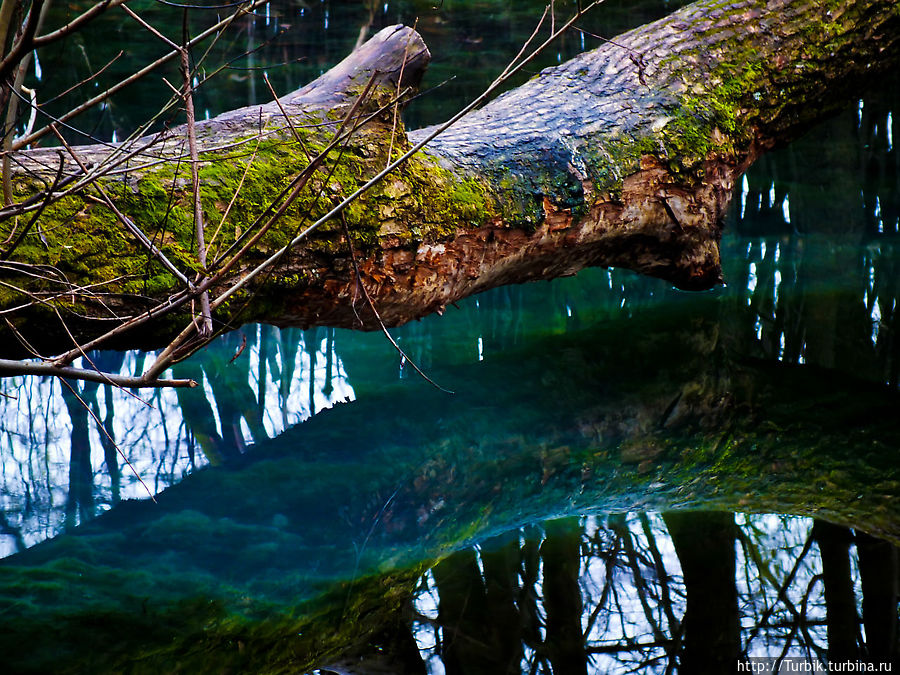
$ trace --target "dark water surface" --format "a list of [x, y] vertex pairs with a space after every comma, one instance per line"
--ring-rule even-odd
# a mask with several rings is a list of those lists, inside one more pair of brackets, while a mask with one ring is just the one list
[[[890, 665], [897, 662], [900, 523], [900, 313], [900, 180], [892, 114], [900, 88], [895, 78], [836, 118], [755, 165], [735, 193], [723, 248], [727, 286], [698, 295], [623, 271], [596, 269], [553, 282], [502, 288], [469, 299], [446, 313], [394, 330], [398, 342], [452, 397], [420, 380], [379, 334], [246, 326], [174, 369], [203, 383], [196, 391], [141, 391], [138, 397], [97, 384], [73, 384], [89, 410], [53, 380], [20, 377], [0, 383], [0, 672], [43, 673], [518, 673], [733, 672], [739, 658], [788, 656], [836, 664], [861, 658]], [[503, 65], [541, 12], [536, 3], [446, 2], [439, 12], [431, 2], [375, 3], [373, 24], [419, 20], [436, 57], [433, 83], [464, 72], [411, 119], [429, 123]], [[272, 65], [307, 53], [306, 62], [275, 70], [288, 91], [350, 50], [370, 12], [363, 3], [314, 2], [264, 11], [234, 42], [284, 30], [284, 39], [254, 55]], [[667, 2], [608, 5], [593, 29], [607, 35], [670, 10]], [[253, 71], [234, 71], [209, 98], [210, 110], [266, 98]], [[149, 355], [105, 353], [96, 357], [112, 370], [139, 372]], [[130, 113], [114, 105], [102, 134], [127, 133]], [[581, 47], [577, 35], [568, 39], [560, 59]]]

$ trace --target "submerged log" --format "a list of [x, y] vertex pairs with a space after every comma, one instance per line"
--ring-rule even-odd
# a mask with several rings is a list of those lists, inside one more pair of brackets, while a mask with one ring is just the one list
[[[698, 514], [698, 510], [791, 514], [827, 520], [897, 545], [900, 541], [898, 392], [814, 368], [734, 359], [723, 334], [722, 304], [709, 299], [674, 320], [668, 312], [644, 311], [626, 321], [601, 322], [586, 330], [526, 340], [508, 353], [468, 365], [452, 364], [436, 375], [460, 391], [450, 398], [422, 383], [370, 395], [323, 412], [242, 454], [191, 474], [150, 501], [125, 500], [87, 524], [0, 561], [0, 645], [5, 673], [305, 673], [317, 668], [337, 671], [383, 621], [409, 607], [409, 595], [432, 561], [481, 543], [484, 577], [493, 575], [487, 542], [500, 534], [518, 539], [521, 525], [566, 516], [646, 511], [696, 512], [673, 536], [688, 588], [686, 654], [697, 656], [702, 638], [720, 629], [719, 647], [730, 648], [734, 625], [734, 561], [710, 531], [727, 531], [727, 517]], [[578, 628], [566, 622], [581, 614], [573, 584], [578, 567], [570, 529], [558, 525], [541, 528], [549, 540], [541, 548], [548, 657], [573, 669], [579, 661]], [[449, 652], [464, 664], [501, 655], [463, 642], [475, 629], [468, 609], [446, 603], [440, 617], [461, 628]], [[213, 418], [202, 389], [185, 393], [207, 406], [181, 409], [193, 429]], [[442, 601], [462, 586], [447, 577], [459, 564], [432, 573]], [[482, 642], [512, 643], [494, 636], [490, 611], [479, 613]], [[468, 595], [468, 608], [493, 602], [496, 587]], [[720, 622], [697, 634], [690, 628], [705, 610]], [[704, 586], [698, 538], [713, 569]], [[720, 593], [711, 607], [695, 601], [710, 597], [710, 586]], [[51, 517], [32, 517], [34, 523], [57, 522]], [[52, 506], [36, 500], [37, 513]], [[373, 359], [368, 348], [357, 359]]]
[[[702, 0], [557, 67], [546, 69], [526, 84], [467, 115], [346, 209], [289, 250], [270, 270], [217, 308], [215, 319], [225, 327], [256, 319], [280, 325], [334, 325], [369, 329], [378, 327], [367, 294], [387, 325], [404, 323], [493, 286], [571, 274], [586, 266], [621, 266], [659, 277], [685, 289], [706, 289], [722, 281], [718, 247], [725, 210], [736, 180], [762, 152], [787, 141], [844, 104], [900, 54], [900, 7], [892, 0], [821, 2], [817, 0]], [[408, 27], [387, 28], [321, 78], [276, 102], [236, 110], [197, 124], [202, 203], [211, 250], [207, 269], [200, 269], [193, 247], [193, 196], [183, 127], [125, 145], [18, 151], [15, 195], [30, 208], [15, 219], [12, 207], [0, 211], [0, 241], [15, 241], [35, 211], [41, 214], [15, 250], [4, 244], [0, 309], [33, 303], [11, 317], [22, 334], [45, 345], [66, 333], [48, 326], [49, 311], [64, 310], [68, 328], [81, 338], [108, 329], [110, 322], [147, 311], [186, 287], [122, 226], [123, 218], [134, 222], [186, 278], [200, 279], [222, 268], [227, 247], [246, 238], [284, 204], [275, 226], [209, 289], [214, 298], [381, 170], [394, 157], [429, 134], [429, 129], [406, 133], [390, 105], [400, 91], [404, 101], [420, 81], [430, 55], [420, 36]], [[342, 119], [367, 119], [350, 140], [332, 149], [313, 175], [288, 199], [310, 159], [334, 138]], [[158, 341], [185, 320], [189, 305], [125, 339], [133, 344]], [[84, 170], [108, 167], [100, 182], [121, 217], [92, 186], [77, 188]]]

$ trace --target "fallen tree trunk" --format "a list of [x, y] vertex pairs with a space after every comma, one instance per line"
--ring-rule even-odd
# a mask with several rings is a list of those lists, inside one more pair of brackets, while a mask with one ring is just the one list
[[[461, 298], [499, 285], [571, 274], [588, 265], [621, 266], [666, 279], [686, 289], [706, 289], [721, 281], [718, 246], [724, 213], [736, 179], [765, 150], [790, 139], [855, 96], [875, 72], [897, 61], [900, 43], [900, 7], [892, 0], [859, 0], [841, 3], [812, 0], [702, 0], [540, 75], [456, 123], [419, 153], [278, 259], [268, 271], [216, 306], [215, 320], [227, 328], [252, 319], [282, 325], [332, 325], [376, 329], [375, 307], [386, 324], [399, 324], [438, 310]], [[392, 101], [410, 96], [429, 61], [428, 50], [416, 32], [400, 26], [386, 29], [317, 81], [268, 105], [240, 109], [197, 124], [201, 199], [211, 251], [204, 269], [193, 252], [193, 198], [184, 128], [124, 145], [15, 153], [17, 204], [3, 209], [0, 306], [23, 336], [37, 346], [57, 345], [67, 329], [82, 340], [140, 313], [159, 312], [161, 317], [122, 339], [131, 344], [154, 344], [188, 320], [189, 303], [169, 314], [159, 311], [172, 297], [196, 298], [203, 283], [217, 297], [384, 168], [391, 158], [430, 134], [428, 129], [407, 133], [396, 122]], [[269, 219], [274, 225], [244, 255], [232, 253]], [[347, 141], [333, 140], [359, 122]], [[63, 309], [66, 328], [51, 314]]]

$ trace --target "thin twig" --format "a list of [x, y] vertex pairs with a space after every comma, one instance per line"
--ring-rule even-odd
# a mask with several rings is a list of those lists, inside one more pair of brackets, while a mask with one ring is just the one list
[[281, 113], [285, 120], [296, 141], [300, 146], [307, 158], [309, 162], [314, 161], [294, 124], [291, 118], [286, 111], [269, 80], [268, 75], [264, 72], [263, 79]]
[[400, 104], [400, 92], [411, 39], [417, 27], [418, 19], [417, 18], [412, 29], [412, 32], [408, 34], [403, 57], [397, 83], [396, 101], [394, 105], [390, 142], [386, 161], [389, 165], [393, 154], [393, 149], [398, 121]]
[[[94, 183], [94, 187], [98, 192], [106, 204], [119, 220], [158, 261], [184, 284], [192, 286], [189, 280], [150, 240], [129, 218], [122, 213], [99, 183]], [[52, 129], [60, 141], [85, 174], [89, 172], [73, 149], [55, 127], [51, 125]]]
[[34, 357], [43, 359], [43, 357], [31, 344], [8, 318], [4, 317], [4, 321], [8, 328], [24, 348]]
[[[183, 45], [181, 53], [181, 64], [184, 80], [184, 96], [185, 112], [187, 119], [187, 134], [191, 164], [191, 172], [193, 192], [193, 210], [195, 233], [198, 259], [201, 269], [205, 271], [207, 260], [207, 251], [204, 232], [204, 220], [201, 199], [199, 172], [199, 160], [195, 124], [195, 113], [193, 100], [188, 46], [188, 10], [185, 8], [183, 18]], [[200, 324], [198, 331], [201, 336], [207, 336], [212, 334], [213, 330], [208, 291], [204, 291], [199, 297], [201, 308]], [[195, 284], [203, 281], [203, 272], [195, 280]]]
[[95, 79], [104, 72], [120, 58], [125, 54], [124, 50], [120, 50], [114, 57], [103, 66], [96, 71], [80, 81], [52, 97], [44, 102], [43, 105], [46, 105], [63, 97]]
[[247, 162], [239, 182], [218, 224], [216, 229], [208, 243], [208, 249], [211, 249], [221, 229], [225, 224], [229, 216], [231, 210], [241, 192], [243, 185], [256, 158], [260, 142], [259, 138], [257, 138], [257, 144]]
[[149, 32], [162, 41], [171, 48], [180, 50], [183, 48], [177, 44], [160, 32], [126, 5], [123, 5], [122, 10]]
[[77, 17], [73, 19], [63, 26], [49, 33], [35, 37], [32, 41], [33, 48], [39, 48], [65, 37], [70, 34], [81, 28], [81, 26], [111, 8], [124, 4], [128, 0], [103, 0], [90, 8]]
[[[60, 121], [65, 122], [105, 100], [125, 87], [140, 79], [160, 66], [180, 55], [180, 49], [171, 51], [121, 81], [69, 111], [59, 117]], [[271, 0], [251, 0], [246, 6], [241, 8], [228, 17], [218, 22], [192, 39], [187, 46], [191, 47], [231, 24], [238, 18], [265, 4]], [[19, 139], [13, 145], [13, 150], [18, 150], [53, 132], [49, 124], [27, 136]]]
[[445, 388], [438, 384], [421, 370], [419, 366], [405, 353], [387, 329], [377, 309], [362, 280], [346, 218], [345, 214], [341, 211], [340, 220], [350, 253], [351, 261], [356, 277], [358, 287], [361, 289], [369, 307], [377, 321], [383, 333], [403, 359], [425, 380], [433, 386], [444, 393], [453, 394], [454, 392]]
[[[81, 351], [81, 357], [90, 365], [93, 370], [105, 378], [105, 384], [116, 386], [109, 377], [108, 373], [102, 372], [100, 368], [95, 364], [86, 351], [78, 345], [77, 341], [69, 329], [67, 325], [57, 309], [55, 312], [57, 317], [72, 343]], [[130, 396], [138, 401], [142, 404], [148, 407], [152, 407], [152, 405], [127, 389], [120, 388]]]
[[143, 480], [127, 457], [114, 440], [96, 415], [83, 399], [72, 385], [64, 379], [60, 379], [61, 383], [69, 389], [95, 421], [100, 431], [102, 431], [116, 449], [118, 453], [147, 492], [151, 500], [155, 503], [157, 501], [149, 487]]

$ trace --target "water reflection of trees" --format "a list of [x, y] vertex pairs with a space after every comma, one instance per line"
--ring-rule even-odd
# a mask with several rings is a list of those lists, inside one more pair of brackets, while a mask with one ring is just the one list
[[409, 629], [418, 640], [428, 672], [465, 673], [526, 673], [647, 672], [732, 673], [738, 660], [757, 655], [798, 657], [825, 663], [850, 659], [894, 663], [898, 656], [897, 615], [897, 548], [866, 534], [809, 518], [717, 512], [671, 512], [663, 514], [627, 514], [552, 521], [482, 542], [479, 547], [452, 554], [434, 566], [423, 579], [414, 601], [416, 618]]
[[[146, 498], [145, 484], [155, 494], [198, 467], [241, 454], [249, 443], [275, 436], [319, 410], [354, 396], [335, 346], [335, 332], [329, 329], [301, 331], [254, 325], [250, 330], [228, 334], [216, 346], [177, 366], [180, 372], [204, 384], [193, 391], [144, 390], [135, 394], [96, 383], [67, 383], [41, 378], [12, 378], [0, 382], [0, 443], [2, 463], [0, 478], [0, 556], [10, 554], [85, 521], [124, 498]], [[140, 371], [149, 354], [102, 352], [89, 355], [99, 367], [126, 374]]]
[[736, 302], [747, 307], [733, 310], [733, 337], [742, 353], [793, 363], [808, 363], [853, 373], [897, 387], [900, 377], [896, 342], [900, 280], [896, 249], [900, 227], [900, 156], [893, 144], [894, 123], [891, 98], [872, 96], [804, 139], [763, 158], [748, 172], [732, 203], [729, 225], [741, 236], [726, 240], [726, 277], [736, 289]]
[[[34, 378], [7, 380], [0, 398], [2, 454], [2, 552], [39, 541], [122, 499], [147, 494], [123, 459], [157, 492], [198, 466], [238, 456], [251, 443], [270, 437], [334, 402], [406, 377], [409, 370], [380, 339], [322, 328], [304, 331], [255, 326], [224, 336], [215, 347], [178, 366], [178, 377], [194, 377], [204, 387], [190, 392], [144, 392], [145, 401], [103, 385], [75, 385], [91, 412], [54, 382]], [[821, 129], [813, 139], [765, 157], [753, 167], [736, 195], [724, 247], [728, 284], [720, 310], [719, 341], [731, 354], [840, 370], [896, 387], [900, 382], [897, 335], [900, 270], [895, 250], [898, 207], [898, 156], [887, 130], [894, 126], [890, 107], [875, 98]], [[505, 287], [474, 297], [439, 321], [435, 318], [398, 329], [395, 335], [407, 353], [426, 369], [472, 363], [522, 345], [536, 336], [578, 329], [598, 321], [621, 320], [669, 304], [692, 300], [658, 281], [615, 270], [593, 270], [576, 278], [545, 284]], [[123, 374], [137, 372], [146, 355], [132, 352], [127, 355], [92, 355], [96, 359], [111, 359]]]
[[[423, 578], [411, 627], [399, 621], [386, 628], [408, 671], [483, 672], [673, 672], [730, 672], [733, 657], [787, 654], [825, 660], [846, 658], [897, 659], [897, 551], [891, 544], [826, 523], [781, 516], [666, 514], [565, 520], [504, 535], [448, 557]], [[102, 384], [80, 383], [71, 392], [55, 381], [27, 378], [5, 381], [0, 400], [0, 556], [20, 550], [84, 521], [122, 499], [146, 495], [124, 460], [157, 492], [206, 462], [224, 462], [333, 403], [405, 376], [407, 370], [381, 338], [318, 329], [305, 332], [254, 326], [228, 336], [178, 369], [204, 385], [194, 392], [143, 392], [144, 401]], [[899, 188], [890, 108], [869, 103], [834, 123], [847, 134], [814, 148], [793, 147], [765, 158], [751, 171], [736, 197], [725, 251], [729, 286], [720, 313], [720, 344], [739, 355], [842, 370], [896, 387], [900, 381], [896, 338], [900, 284], [896, 246]], [[621, 319], [688, 298], [661, 283], [615, 270], [599, 270], [551, 284], [505, 287], [469, 300], [442, 320], [423, 321], [397, 331], [398, 341], [421, 366], [439, 368], [486, 359], [540, 335], [577, 329], [598, 320]], [[91, 354], [122, 374], [142, 371], [143, 354]], [[808, 172], [799, 182], [800, 153], [819, 153], [822, 173]], [[423, 648], [423, 655], [410, 654], [411, 637]], [[720, 661], [709, 659], [713, 638]]]

